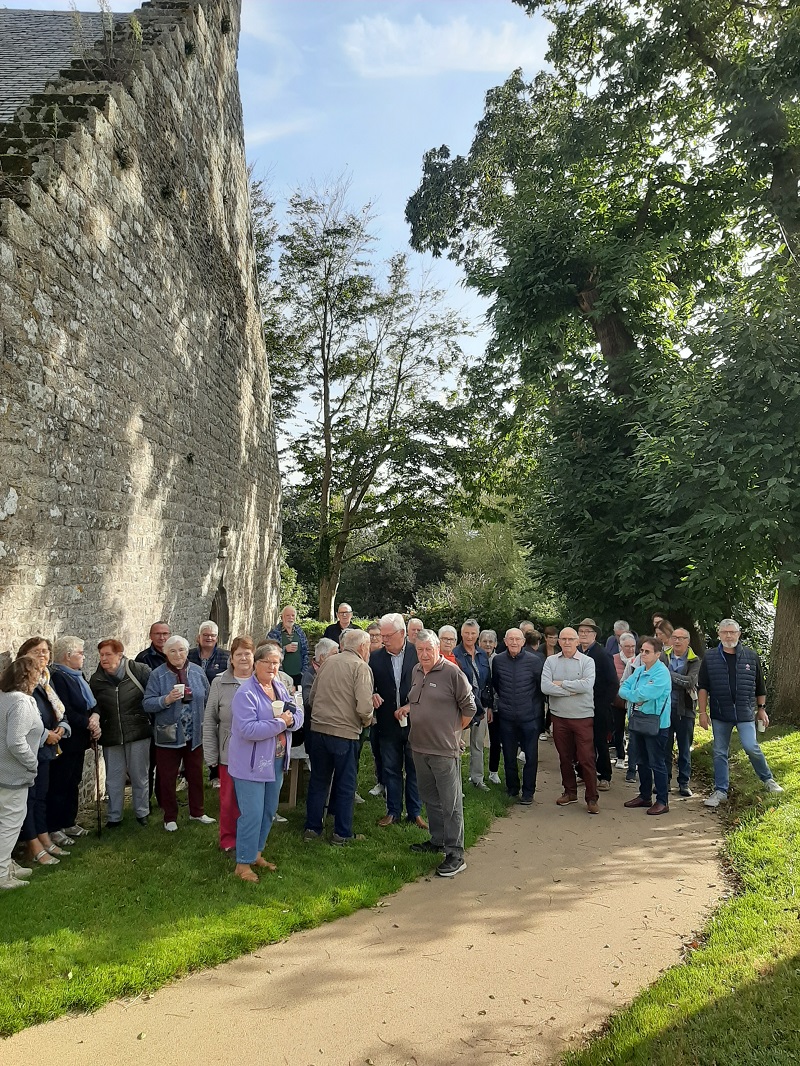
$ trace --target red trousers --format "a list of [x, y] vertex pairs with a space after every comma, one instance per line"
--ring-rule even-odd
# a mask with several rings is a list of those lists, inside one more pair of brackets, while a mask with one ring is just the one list
[[577, 781], [574, 766], [576, 762], [580, 765], [585, 787], [585, 798], [587, 803], [598, 800], [597, 776], [593, 718], [573, 719], [562, 718], [552, 713], [552, 733], [555, 746], [559, 756], [563, 788], [565, 793], [573, 796], [577, 795]]
[[234, 849], [236, 845], [236, 833], [239, 811], [235, 791], [234, 780], [229, 775], [227, 765], [219, 764], [220, 794], [219, 836], [221, 848], [226, 851]]
[[191, 745], [187, 744], [180, 748], [170, 748], [156, 747], [156, 762], [159, 784], [159, 801], [162, 808], [165, 823], [177, 820], [178, 808], [176, 792], [177, 777], [182, 761], [188, 787], [189, 809], [191, 816], [198, 817], [204, 814], [203, 750], [200, 744], [192, 751]]

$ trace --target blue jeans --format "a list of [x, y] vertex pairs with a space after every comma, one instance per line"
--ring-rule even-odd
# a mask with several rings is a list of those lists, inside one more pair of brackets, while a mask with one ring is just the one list
[[310, 734], [311, 772], [307, 791], [305, 828], [321, 834], [323, 827], [323, 818], [330, 790], [330, 805], [334, 810], [334, 833], [347, 840], [353, 836], [353, 811], [357, 777], [357, 756], [360, 742], [318, 732], [312, 728]]
[[636, 779], [636, 773], [638, 765], [640, 750], [636, 733], [632, 731], [628, 731], [628, 747], [627, 751], [628, 767], [626, 774], [626, 781], [632, 781]]
[[678, 755], [678, 771], [677, 778], [679, 789], [688, 787], [691, 775], [691, 749], [694, 733], [695, 719], [691, 716], [676, 716], [672, 718], [669, 731], [667, 768], [669, 781], [671, 782], [672, 772], [672, 754], [675, 741], [677, 741]]
[[641, 798], [651, 801], [654, 787], [658, 803], [668, 804], [668, 780], [666, 764], [668, 750], [669, 728], [662, 728], [655, 737], [639, 733], [636, 737]]
[[384, 735], [380, 740], [380, 748], [383, 765], [383, 781], [386, 791], [387, 814], [398, 820], [402, 817], [404, 784], [403, 775], [405, 771], [405, 805], [407, 818], [412, 821], [421, 815], [421, 803], [417, 786], [416, 769], [409, 743], [400, 736], [391, 738]]
[[520, 781], [518, 769], [517, 750], [521, 749], [525, 756], [522, 774], [522, 796], [527, 799], [533, 797], [536, 787], [538, 764], [538, 751], [539, 737], [543, 729], [543, 717], [527, 721], [510, 720], [505, 714], [500, 720], [500, 732], [503, 754], [506, 791], [511, 796], [517, 796], [520, 791]]
[[729, 751], [733, 729], [737, 728], [741, 744], [748, 756], [755, 772], [762, 782], [766, 783], [773, 777], [757, 739], [756, 722], [726, 722], [712, 719], [713, 745], [714, 785], [715, 790], [728, 794], [729, 789]]
[[251, 865], [264, 848], [277, 810], [283, 777], [283, 761], [275, 763], [276, 780], [272, 782], [259, 782], [234, 779], [237, 803], [239, 810], [236, 832], [236, 862]]

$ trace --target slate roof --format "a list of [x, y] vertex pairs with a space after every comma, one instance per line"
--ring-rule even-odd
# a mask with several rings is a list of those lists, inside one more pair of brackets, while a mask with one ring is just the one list
[[[55, 78], [61, 70], [69, 67], [78, 54], [76, 27], [72, 13], [68, 11], [12, 10], [0, 8], [0, 122], [10, 120], [33, 93], [41, 92], [47, 83]], [[103, 17], [99, 11], [81, 14], [82, 36], [88, 47], [103, 37]], [[112, 16], [115, 22], [128, 19], [128, 15], [116, 13]]]

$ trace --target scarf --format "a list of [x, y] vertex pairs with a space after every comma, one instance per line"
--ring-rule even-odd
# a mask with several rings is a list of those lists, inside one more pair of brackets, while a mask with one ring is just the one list
[[77, 682], [83, 696], [87, 710], [92, 710], [96, 705], [96, 700], [88, 684], [81, 671], [70, 668], [63, 664], [56, 664], [53, 669], [63, 673], [72, 678]]
[[184, 695], [181, 702], [187, 704], [192, 702], [193, 695], [191, 687], [188, 681], [188, 661], [180, 668], [176, 668], [171, 663], [167, 662], [168, 669], [176, 675], [177, 683], [185, 685]]
[[39, 685], [45, 693], [54, 713], [57, 722], [61, 722], [65, 715], [65, 709], [64, 705], [50, 684], [50, 671], [45, 667], [42, 672]]

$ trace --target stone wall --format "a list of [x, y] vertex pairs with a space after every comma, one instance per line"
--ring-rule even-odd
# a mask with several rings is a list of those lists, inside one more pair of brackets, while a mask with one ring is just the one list
[[242, 116], [236, 68], [239, 0], [155, 0], [136, 11], [139, 28], [118, 24], [112, 41], [82, 57], [0, 128], [0, 351], [0, 651], [11, 650], [32, 633], [75, 633], [87, 639], [88, 665], [93, 666], [96, 639], [117, 634], [133, 654], [146, 645], [150, 621], [162, 617], [192, 641], [200, 621], [216, 612], [230, 632], [262, 634], [275, 613], [278, 570], [280, 489], [267, 367], [261, 334], [250, 220]]

